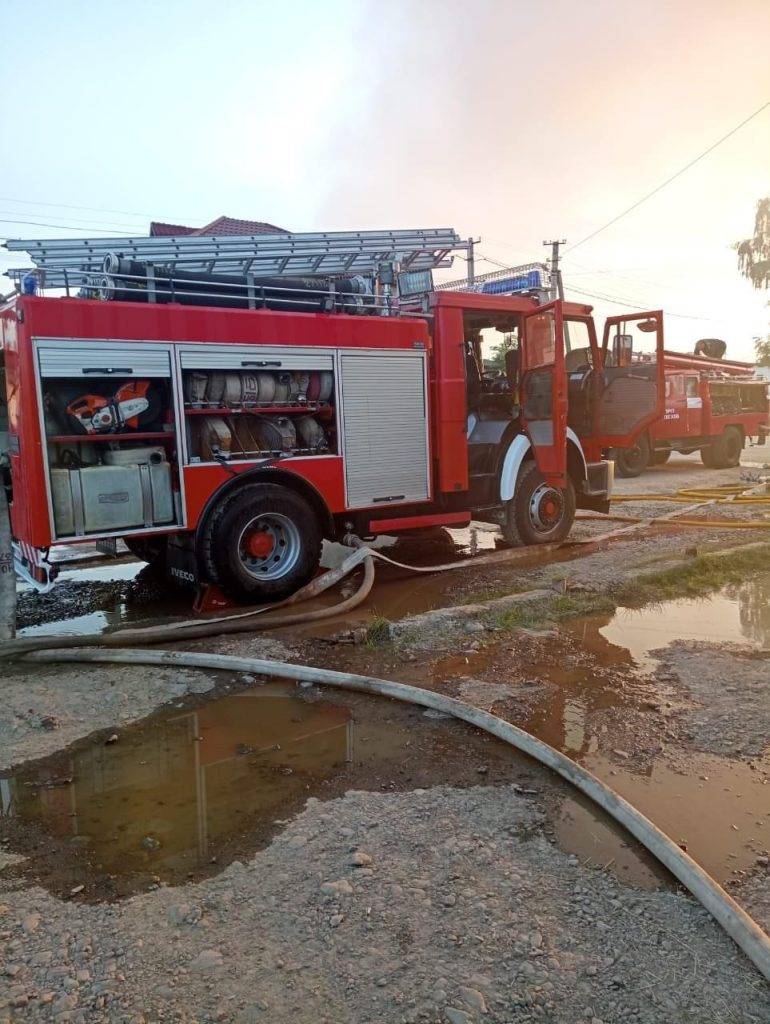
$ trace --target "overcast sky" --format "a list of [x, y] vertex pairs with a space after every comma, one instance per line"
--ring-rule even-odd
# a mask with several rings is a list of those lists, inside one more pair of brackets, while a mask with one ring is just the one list
[[[651, 190], [770, 99], [770, 0], [478, 0], [357, 0], [270, 3], [190, 0], [26, 4], [0, 0], [0, 115], [4, 132], [0, 170], [0, 237], [46, 237], [126, 231], [146, 234], [150, 217], [200, 226], [220, 214], [267, 220], [295, 231], [445, 226], [483, 238], [478, 252], [509, 265], [544, 257], [543, 238], [566, 237], [565, 283], [573, 299], [594, 303], [600, 317], [634, 306], [667, 310], [668, 345], [685, 350], [701, 336], [724, 336], [734, 357], [751, 357], [753, 336], [768, 334], [768, 295], [756, 292], [739, 276], [731, 243], [751, 233], [756, 199], [770, 193], [770, 108], [650, 201], [571, 253], [572, 246]], [[0, 250], [0, 268], [20, 261]], [[625, 305], [591, 299], [588, 291]]]

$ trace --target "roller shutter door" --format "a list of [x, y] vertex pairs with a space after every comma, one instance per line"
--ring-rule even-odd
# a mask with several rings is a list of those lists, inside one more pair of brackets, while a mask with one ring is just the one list
[[171, 376], [170, 349], [146, 343], [114, 342], [108, 339], [71, 342], [63, 339], [37, 342], [40, 370], [42, 377], [89, 377], [113, 376], [123, 378], [149, 377], [155, 378]]
[[426, 500], [429, 496], [428, 428], [425, 395], [425, 356], [422, 352], [375, 353], [344, 353], [340, 355], [342, 411], [343, 415], [347, 502], [348, 508], [361, 508]]

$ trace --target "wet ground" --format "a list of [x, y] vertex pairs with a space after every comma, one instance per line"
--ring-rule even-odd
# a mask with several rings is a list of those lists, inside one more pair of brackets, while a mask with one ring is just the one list
[[[86, 884], [88, 898], [113, 898], [163, 882], [171, 884], [220, 871], [230, 860], [248, 856], [311, 796], [332, 797], [351, 789], [402, 789], [512, 782], [542, 789], [542, 773], [504, 746], [456, 722], [426, 717], [421, 710], [363, 697], [272, 683], [244, 689], [242, 682], [231, 696], [173, 705], [111, 741], [104, 734], [0, 778], [4, 809], [3, 829], [13, 848], [32, 856], [27, 869], [58, 893]], [[707, 638], [751, 651], [770, 647], [770, 576], [764, 575], [706, 598], [678, 600], [569, 622], [559, 632], [437, 658], [424, 666], [409, 665], [409, 678], [492, 709], [584, 764], [678, 841], [720, 882], [748, 869], [770, 845], [770, 757], [739, 760], [687, 748], [681, 722], [690, 701], [674, 680], [658, 674], [660, 653], [671, 640]], [[608, 820], [557, 784], [551, 798], [553, 834], [564, 849], [634, 885], [650, 889], [661, 885], [665, 875]]]
[[[724, 882], [753, 867], [770, 846], [770, 751], [762, 721], [758, 722], [765, 754], [753, 757], [723, 756], [695, 742], [690, 716], [701, 709], [705, 717], [716, 703], [716, 693], [728, 687], [735, 691], [733, 716], [741, 716], [740, 661], [731, 662], [736, 679], [716, 674], [705, 697], [683, 673], [671, 672], [664, 662], [670, 644], [693, 640], [753, 658], [770, 647], [770, 575], [766, 574], [703, 598], [679, 599], [566, 622], [557, 630], [529, 631], [509, 639], [492, 635], [480, 643], [475, 632], [458, 643], [460, 650], [447, 655], [388, 666], [390, 676], [419, 683], [493, 710], [583, 764], [637, 807], [691, 853], [717, 879]], [[565, 801], [560, 807], [554, 825], [560, 844], [594, 865], [606, 866], [631, 883], [642, 886], [657, 885], [657, 878], [613, 829], [607, 829], [592, 812]], [[748, 663], [770, 686], [770, 660]], [[356, 653], [343, 667], [356, 668]], [[708, 647], [703, 655], [707, 662], [715, 660]]]
[[8, 849], [28, 856], [23, 872], [63, 896], [82, 885], [82, 899], [110, 899], [164, 884], [177, 884], [220, 872], [235, 858], [248, 858], [313, 796], [328, 799], [353, 789], [394, 791], [429, 788], [436, 785], [468, 786], [514, 784], [531, 793], [537, 768], [499, 742], [459, 722], [390, 701], [271, 682], [247, 685], [233, 681], [234, 692], [212, 701], [189, 701], [168, 707], [134, 728], [94, 736], [60, 753], [0, 776], [2, 838]]
[[[380, 736], [363, 704], [353, 716], [348, 697], [308, 716], [308, 700], [260, 688], [250, 696], [231, 696], [199, 709], [165, 711], [109, 747], [100, 739], [62, 755], [62, 769], [54, 758], [4, 782], [15, 789], [12, 829], [24, 822], [42, 822], [55, 850], [54, 836], [78, 850], [79, 868], [101, 878], [94, 891], [107, 895], [145, 886], [153, 873], [167, 881], [208, 870], [209, 846], [191, 838], [193, 808], [200, 810], [199, 774], [213, 768], [227, 778], [213, 804], [217, 827], [204, 830], [221, 866], [245, 821], [251, 847], [275, 827], [276, 808], [298, 807], [307, 794], [367, 786], [383, 772], [405, 777], [399, 766], [409, 751], [410, 776], [425, 771], [432, 780], [462, 785], [480, 778], [453, 725], [432, 723], [430, 730], [446, 733], [442, 761], [425, 744], [423, 714], [398, 707]], [[573, 621], [541, 639], [462, 644], [460, 651], [417, 664], [377, 667], [377, 673], [423, 683], [493, 709], [584, 764], [656, 821], [721, 881], [750, 866], [770, 845], [769, 758], [736, 759], [693, 748], [687, 729], [687, 709], [694, 704], [686, 686], [661, 667], [660, 651], [675, 641], [733, 645], [747, 652], [770, 649], [770, 577], [764, 576], [705, 598], [676, 600]], [[190, 614], [191, 595], [183, 590], [170, 591], [149, 568], [125, 556], [116, 562], [63, 571], [58, 588], [46, 598], [25, 594], [22, 612], [29, 623], [21, 633], [84, 633]], [[332, 641], [326, 656], [337, 667], [346, 658], [333, 640], [381, 618], [396, 620], [447, 604], [447, 593], [462, 604], [456, 581], [440, 575], [416, 576], [379, 563], [375, 589], [366, 604], [344, 620], [274, 632], [281, 640]], [[563, 798], [553, 821], [562, 846], [638, 885], [658, 885], [659, 877], [619, 833], [585, 805]], [[375, 546], [395, 559], [420, 566], [470, 558], [499, 546], [498, 531], [480, 524], [468, 530], [436, 530], [415, 537], [381, 538]], [[343, 714], [336, 735], [355, 736], [375, 754], [362, 761], [327, 757], [326, 739], [314, 764], [316, 739], [292, 740], [294, 765], [271, 747], [306, 724], [311, 738], [325, 715]], [[675, 459], [637, 481], [620, 481], [620, 488], [638, 492], [704, 484], [703, 471], [693, 459]], [[94, 771], [112, 779], [124, 796], [125, 814], [147, 829], [139, 837], [127, 823], [122, 829], [104, 811], [112, 802], [92, 781]], [[145, 788], [149, 766], [158, 763], [160, 751], [169, 765], [184, 765], [177, 795]], [[175, 809], [162, 827], [168, 835], [188, 837], [183, 853], [153, 833], [152, 803]], [[580, 549], [544, 555], [536, 551], [516, 570], [581, 556]], [[70, 796], [84, 791], [87, 810], [63, 811], [64, 802], [45, 797], [61, 789]], [[334, 568], [349, 550], [327, 544], [323, 565]], [[212, 742], [226, 745], [228, 756], [200, 767]], [[248, 780], [248, 801], [236, 822], [225, 805], [243, 803], [243, 780]], [[127, 866], [120, 881], [110, 867], [116, 861]], [[338, 602], [337, 592], [319, 598], [318, 605]], [[75, 782], [48, 787], [58, 774]], [[427, 760], [424, 769], [410, 759], [419, 754]], [[364, 659], [376, 664], [383, 658], [372, 652]], [[343, 596], [355, 588], [350, 580], [342, 588]], [[362, 652], [351, 653], [353, 669]], [[227, 798], [228, 785], [240, 799]], [[725, 483], [718, 473], [708, 482]]]

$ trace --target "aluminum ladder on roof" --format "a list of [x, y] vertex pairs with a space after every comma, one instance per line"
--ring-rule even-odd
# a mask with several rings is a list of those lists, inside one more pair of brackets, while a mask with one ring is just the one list
[[[160, 267], [196, 272], [238, 275], [252, 274], [256, 277], [375, 276], [382, 263], [394, 264], [402, 271], [432, 270], [452, 266], [453, 252], [469, 249], [472, 243], [462, 238], [451, 228], [350, 232], [332, 232], [262, 235], [122, 237], [90, 239], [82, 238], [7, 240], [4, 247], [11, 251], [28, 253], [35, 266], [42, 271], [44, 287], [66, 287], [92, 284], [94, 276], [103, 272], [105, 258], [115, 255]], [[5, 272], [18, 283], [31, 267]]]

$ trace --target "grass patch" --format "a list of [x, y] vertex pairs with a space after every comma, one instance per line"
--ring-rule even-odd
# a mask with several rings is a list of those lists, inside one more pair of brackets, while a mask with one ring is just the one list
[[757, 572], [770, 571], [770, 544], [744, 551], [734, 551], [729, 554], [712, 553], [694, 557], [685, 564], [642, 575], [632, 582], [624, 582], [602, 594], [559, 595], [515, 606], [492, 616], [491, 621], [497, 627], [513, 631], [524, 628], [536, 628], [578, 617], [611, 613], [620, 605], [631, 607], [678, 598], [705, 595], [732, 583], [740, 583]]
[[740, 583], [753, 573], [770, 570], [770, 545], [765, 545], [760, 548], [753, 547], [745, 552], [736, 551], [724, 556], [718, 553], [696, 556], [684, 565], [642, 575], [636, 580], [623, 584], [612, 593], [617, 602], [626, 605], [635, 605], [648, 602], [705, 594], [731, 583]]
[[381, 647], [389, 643], [391, 638], [390, 633], [390, 621], [386, 618], [382, 616], [376, 616], [367, 629], [365, 643], [367, 647]]
[[608, 596], [580, 594], [579, 595], [561, 595], [521, 604], [494, 615], [493, 622], [496, 626], [511, 630], [526, 628], [540, 628], [572, 618], [614, 611], [617, 603]]

